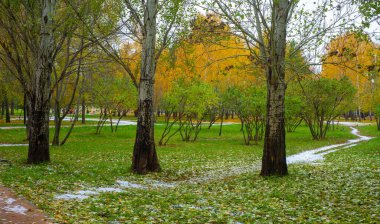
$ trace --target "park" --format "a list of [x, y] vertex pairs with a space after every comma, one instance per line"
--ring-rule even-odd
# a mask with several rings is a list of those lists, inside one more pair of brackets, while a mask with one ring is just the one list
[[124, 0], [0, 0], [0, 223], [344, 223], [380, 223], [380, 46], [380, 2], [345, 0], [340, 1], [252, 0], [247, 1], [233, 0], [200, 1], [194, 0], [144, 1]]

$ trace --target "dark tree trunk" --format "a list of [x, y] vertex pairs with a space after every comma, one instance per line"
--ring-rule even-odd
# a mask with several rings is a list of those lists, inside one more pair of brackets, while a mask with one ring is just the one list
[[270, 60], [266, 66], [267, 78], [267, 112], [265, 136], [264, 149], [262, 161], [262, 169], [260, 174], [263, 176], [277, 175], [282, 176], [288, 173], [286, 160], [285, 141], [285, 124], [284, 120], [285, 110], [284, 104], [285, 96], [285, 58], [286, 36], [287, 21], [289, 6], [289, 0], [280, 0], [273, 3], [273, 15], [272, 28], [274, 26], [273, 35], [270, 41], [271, 50], [270, 55]]
[[5, 111], [5, 107], [4, 100], [1, 104], [1, 120], [3, 118]]
[[52, 144], [54, 146], [59, 146], [60, 140], [59, 141], [60, 132], [62, 121], [61, 117], [60, 110], [59, 102], [57, 101], [56, 100], [54, 111], [54, 123], [55, 127], [53, 139]]
[[144, 20], [143, 35], [143, 40], [141, 62], [141, 74], [139, 86], [138, 118], [136, 136], [133, 155], [132, 169], [135, 173], [144, 174], [151, 171], [159, 171], [160, 167], [156, 151], [154, 136], [154, 110], [153, 106], [154, 86], [155, 66], [156, 68], [155, 57], [156, 30], [157, 0], [147, 0], [145, 4]]
[[33, 164], [50, 161], [49, 144], [49, 115], [48, 110], [43, 111], [39, 111], [31, 109], [31, 118], [29, 122], [28, 128], [29, 132], [29, 143], [28, 158], [27, 163]]
[[219, 136], [223, 135], [222, 134], [222, 130], [223, 124], [224, 118], [223, 120], [224, 109], [222, 109], [221, 116], [221, 120], [219, 132]]
[[54, 13], [55, 1], [53, 0], [44, 0], [43, 2], [39, 48], [37, 62], [37, 69], [32, 80], [32, 90], [29, 96], [29, 109], [31, 116], [28, 121], [29, 141], [28, 156], [27, 163], [32, 164], [46, 162], [50, 161], [49, 144], [49, 121], [50, 99], [50, 89], [52, 68], [53, 60], [52, 56], [53, 52], [53, 30], [52, 17]]
[[5, 113], [6, 123], [10, 123], [11, 122], [10, 117], [10, 112], [9, 101], [7, 95], [4, 96]]
[[14, 116], [15, 114], [14, 110], [15, 108], [15, 103], [13, 99], [11, 100], [10, 111], [10, 115]]
[[82, 122], [81, 120], [82, 124], [84, 124], [86, 123], [86, 112], [85, 101], [83, 98], [82, 103]]
[[28, 114], [27, 109], [27, 96], [28, 95], [24, 94], [23, 105], [24, 103], [23, 107], [24, 113], [23, 120], [24, 118], [23, 122], [25, 126], [27, 123], [27, 112]]
[[284, 113], [284, 109], [283, 98], [285, 94], [285, 87], [284, 83], [277, 83], [277, 85], [269, 85], [267, 96], [267, 114], [265, 134], [264, 151], [262, 162], [262, 166], [261, 175], [265, 176], [274, 175], [278, 175], [282, 176], [287, 174], [287, 169], [285, 147], [285, 132]]

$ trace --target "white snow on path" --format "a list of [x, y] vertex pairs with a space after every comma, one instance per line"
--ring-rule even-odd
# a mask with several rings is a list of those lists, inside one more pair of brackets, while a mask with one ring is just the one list
[[18, 205], [14, 205], [14, 204], [17, 200], [13, 198], [9, 197], [5, 198], [0, 198], [0, 200], [5, 202], [6, 206], [1, 209], [5, 210], [7, 212], [15, 213], [25, 215], [28, 210], [28, 209], [22, 206]]
[[[204, 175], [195, 177], [188, 180], [167, 182], [148, 179], [144, 180], [144, 184], [132, 183], [132, 182], [120, 180], [115, 182], [119, 185], [116, 187], [105, 187], [88, 190], [82, 190], [75, 193], [71, 193], [54, 196], [59, 200], [66, 200], [77, 199], [82, 200], [101, 193], [110, 192], [125, 192], [126, 189], [146, 189], [159, 188], [163, 189], [174, 188], [184, 184], [198, 184], [217, 180], [224, 179], [228, 177], [235, 176], [256, 171], [260, 169], [260, 164], [255, 164], [253, 165], [237, 167], [227, 170], [217, 170], [209, 172]], [[349, 140], [345, 143], [331, 145], [303, 152], [287, 157], [287, 163], [290, 164], [301, 163], [316, 164], [324, 159], [324, 155], [343, 149], [349, 148], [357, 145], [357, 143], [370, 140], [373, 137], [364, 136], [360, 135], [358, 129], [351, 127], [351, 133], [360, 138]]]
[[14, 205], [16, 206], [7, 206], [3, 208], [5, 211], [10, 212], [16, 213], [24, 215], [26, 215], [26, 213], [28, 210], [28, 209], [24, 207], [19, 205]]
[[288, 164], [301, 163], [314, 163], [318, 161], [322, 161], [324, 159], [324, 155], [334, 152], [340, 149], [351, 147], [357, 145], [354, 143], [358, 143], [363, 141], [367, 141], [371, 139], [371, 137], [364, 136], [360, 135], [358, 130], [353, 127], [349, 127], [352, 129], [351, 134], [355, 135], [360, 138], [349, 140], [345, 143], [331, 145], [319, 148], [312, 150], [306, 151], [287, 157], [287, 162]]
[[0, 144], [0, 147], [9, 147], [24, 146], [28, 146], [28, 144]]
[[[0, 129], [4, 130], [19, 129], [24, 129], [27, 127], [23, 126], [2, 126], [4, 127], [0, 127]], [[134, 121], [121, 120], [119, 123], [119, 126], [136, 125], [136, 122]], [[28, 144], [1, 144], [0, 142], [0, 147], [11, 147], [24, 146], [28, 146]], [[88, 118], [85, 120], [90, 121], [99, 121], [99, 119], [93, 118]], [[98, 126], [96, 125], [81, 125], [79, 126], [76, 127], [89, 127]], [[72, 121], [70, 120], [72, 119], [68, 118], [63, 119], [66, 121]], [[106, 124], [103, 126], [110, 126], [110, 124]], [[65, 125], [61, 127], [71, 127]], [[50, 126], [49, 128], [54, 128], [54, 126]], [[54, 120], [54, 117], [50, 119], [50, 120]], [[116, 124], [116, 122], [112, 122], [114, 123], [115, 126]], [[110, 122], [108, 121], [107, 121], [108, 123]]]
[[62, 200], [67, 200], [76, 199], [80, 200], [89, 198], [89, 196], [97, 195], [101, 193], [120, 193], [125, 191], [124, 189], [132, 188], [139, 189], [147, 189], [147, 187], [139, 184], [128, 182], [130, 181], [123, 181], [119, 180], [121, 181], [117, 181], [118, 186], [110, 187], [101, 187], [93, 189], [87, 190], [83, 190], [77, 191], [73, 193], [70, 193], [58, 195], [55, 196], [55, 199]]
[[340, 125], [353, 127], [354, 126], [368, 126], [372, 125], [372, 123], [360, 122], [356, 122], [344, 121], [340, 122], [342, 121], [337, 122], [339, 121], [334, 121], [334, 124], [339, 126]]
[[[119, 125], [119, 126], [136, 125], [137, 123], [136, 121], [122, 120], [120, 120]], [[19, 129], [24, 129], [27, 127], [23, 126], [1, 126], [0, 129], [4, 130]], [[86, 121], [94, 121], [98, 122], [100, 120], [97, 118], [86, 118]], [[98, 126], [95, 124], [91, 125], [79, 125], [75, 127], [87, 127]], [[67, 117], [62, 120], [66, 121], [70, 121], [70, 122], [74, 119], [70, 118], [67, 118]], [[110, 126], [110, 122], [109, 120], [105, 121], [108, 122], [103, 126]], [[113, 125], [115, 125], [117, 124], [117, 120], [113, 120]], [[68, 125], [64, 125], [61, 127], [71, 127]], [[54, 117], [53, 117], [49, 119], [52, 121], [54, 121]], [[52, 125], [48, 127], [50, 128], [54, 128], [54, 126]], [[78, 120], [81, 121], [81, 119]], [[11, 119], [14, 120], [16, 119]]]

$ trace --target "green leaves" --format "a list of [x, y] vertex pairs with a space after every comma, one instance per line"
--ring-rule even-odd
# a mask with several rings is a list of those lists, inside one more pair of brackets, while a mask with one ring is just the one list
[[356, 90], [355, 89], [347, 77], [345, 77], [339, 80], [326, 78], [316, 78], [310, 77], [310, 79], [301, 81], [299, 82], [301, 89], [303, 104], [302, 116], [309, 127], [312, 135], [315, 140], [321, 139], [325, 137], [331, 122], [337, 117], [344, 112], [355, 106], [352, 102]]

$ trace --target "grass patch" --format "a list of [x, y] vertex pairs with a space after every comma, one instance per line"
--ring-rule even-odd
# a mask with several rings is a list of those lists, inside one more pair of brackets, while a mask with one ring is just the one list
[[[62, 147], [52, 147], [51, 154], [52, 163], [35, 166], [25, 165], [27, 153], [26, 147], [12, 147], [0, 148], [0, 157], [10, 160], [15, 164], [11, 167], [1, 166], [0, 181], [31, 201], [54, 217], [59, 222], [95, 222], [116, 220], [123, 222], [184, 222], [193, 223], [270, 222], [356, 222], [377, 220], [373, 215], [378, 207], [374, 202], [379, 200], [379, 149], [374, 146], [380, 145], [378, 138], [351, 148], [328, 155], [326, 162], [319, 166], [293, 165], [289, 167], [290, 175], [283, 178], [261, 178], [254, 172], [200, 185], [185, 185], [172, 189], [141, 190], [137, 189], [129, 189], [123, 193], [108, 193], [81, 201], [60, 201], [53, 198], [55, 194], [84, 189], [91, 187], [112, 186], [119, 179], [140, 182], [147, 178], [168, 181], [184, 180], [209, 172], [253, 165], [260, 162], [262, 151], [262, 141], [258, 145], [248, 146], [243, 145], [243, 137], [239, 130], [241, 125], [228, 125], [223, 128], [223, 135], [219, 138], [217, 126], [201, 131], [199, 140], [194, 143], [184, 143], [177, 135], [168, 146], [158, 147], [158, 153], [163, 171], [145, 176], [133, 175], [130, 171], [132, 151], [135, 133], [135, 126], [123, 126], [115, 133], [111, 133], [109, 127], [105, 127], [101, 135], [95, 135], [95, 127], [83, 127], [75, 129], [66, 145]], [[349, 133], [350, 128], [342, 127], [328, 133], [328, 139], [321, 141], [313, 141], [306, 127], [302, 126], [294, 133], [287, 133], [287, 154], [291, 155], [306, 150], [342, 142], [355, 137]], [[25, 137], [25, 130], [14, 129], [12, 130], [0, 130], [0, 143], [20, 143]], [[156, 126], [156, 140], [162, 131], [163, 126]], [[363, 132], [368, 129], [368, 133], [377, 134], [368, 127], [363, 127]], [[64, 134], [68, 128], [63, 128]]]

